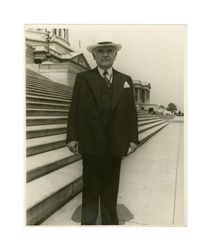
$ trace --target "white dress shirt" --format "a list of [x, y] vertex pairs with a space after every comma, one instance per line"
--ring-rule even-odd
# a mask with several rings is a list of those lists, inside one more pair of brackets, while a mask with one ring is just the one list
[[[106, 70], [108, 73], [109, 77], [108, 78], [110, 82], [111, 83], [112, 83], [113, 77], [113, 72], [112, 67]], [[105, 70], [99, 67], [98, 66], [98, 71], [102, 77], [103, 79], [104, 77], [104, 75], [103, 74]]]

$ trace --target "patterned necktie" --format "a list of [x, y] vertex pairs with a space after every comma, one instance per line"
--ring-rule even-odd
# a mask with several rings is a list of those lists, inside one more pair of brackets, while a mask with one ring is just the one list
[[111, 87], [111, 83], [109, 77], [109, 75], [107, 71], [105, 71], [104, 70], [103, 75], [109, 89]]

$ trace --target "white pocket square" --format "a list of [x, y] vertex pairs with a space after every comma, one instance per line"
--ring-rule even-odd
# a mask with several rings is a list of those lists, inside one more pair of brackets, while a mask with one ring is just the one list
[[130, 86], [127, 81], [124, 83], [124, 88], [130, 88]]

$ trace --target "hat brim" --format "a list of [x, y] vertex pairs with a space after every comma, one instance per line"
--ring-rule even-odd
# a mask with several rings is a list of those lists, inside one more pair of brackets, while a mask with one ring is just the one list
[[94, 45], [91, 45], [87, 47], [87, 50], [92, 53], [94, 49], [98, 48], [99, 47], [109, 47], [107, 46], [115, 47], [117, 50], [118, 52], [122, 47], [122, 45], [121, 44], [117, 44], [112, 42], [101, 42], [103, 43], [98, 43]]

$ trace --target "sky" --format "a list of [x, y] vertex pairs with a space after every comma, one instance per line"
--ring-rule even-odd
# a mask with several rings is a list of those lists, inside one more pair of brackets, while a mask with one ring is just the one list
[[94, 44], [101, 33], [105, 33], [117, 43], [121, 44], [122, 48], [118, 53], [115, 61], [113, 67], [117, 70], [131, 76], [135, 80], [145, 81], [151, 83], [150, 103], [166, 106], [171, 102], [175, 103], [179, 111], [179, 109], [184, 112], [184, 95], [186, 52], [186, 25], [70, 25], [70, 45], [76, 52], [83, 52], [87, 60], [92, 68], [96, 66], [92, 56], [86, 49], [88, 45]]

